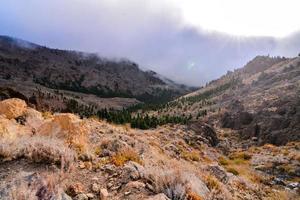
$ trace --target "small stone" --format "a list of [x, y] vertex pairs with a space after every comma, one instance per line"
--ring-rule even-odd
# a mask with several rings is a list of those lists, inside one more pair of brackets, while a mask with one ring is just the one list
[[79, 194], [73, 199], [76, 200], [88, 200], [89, 199], [87, 195], [85, 194]]
[[90, 199], [92, 199], [96, 196], [94, 194], [90, 193], [86, 194], [86, 196]]
[[300, 183], [294, 182], [287, 184], [286, 188], [287, 187], [290, 189], [295, 189], [300, 188]]
[[67, 193], [72, 196], [75, 196], [79, 194], [84, 192], [84, 186], [80, 183], [76, 183], [74, 184], [69, 186], [67, 190]]
[[92, 186], [92, 190], [94, 193], [98, 193], [100, 190], [100, 188], [98, 184], [97, 183], [93, 183]]
[[90, 162], [85, 162], [84, 164], [86, 169], [91, 170], [92, 170], [92, 163]]
[[98, 177], [94, 177], [90, 180], [95, 181], [99, 181], [99, 178]]
[[104, 189], [100, 189], [100, 200], [107, 200], [109, 195], [107, 190], [103, 188]]
[[125, 187], [128, 188], [135, 188], [133, 189], [145, 188], [145, 184], [143, 182], [137, 181], [132, 181], [128, 183], [127, 183]]
[[132, 193], [129, 191], [128, 191], [123, 194], [126, 196], [130, 194]]
[[79, 167], [80, 169], [84, 169], [85, 168], [85, 164], [83, 162], [79, 162]]
[[72, 198], [64, 192], [62, 192], [61, 196], [61, 200], [72, 200]]
[[107, 185], [108, 188], [111, 188], [113, 185], [112, 181], [111, 183], [110, 181]]

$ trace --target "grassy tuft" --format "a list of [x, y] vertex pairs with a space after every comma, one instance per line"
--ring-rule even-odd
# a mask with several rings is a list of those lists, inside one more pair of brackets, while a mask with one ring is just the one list
[[116, 166], [123, 166], [126, 162], [131, 161], [133, 161], [137, 163], [142, 164], [142, 161], [140, 157], [137, 152], [130, 148], [126, 148], [124, 149], [123, 149], [118, 152], [113, 156], [112, 155], [111, 162]]

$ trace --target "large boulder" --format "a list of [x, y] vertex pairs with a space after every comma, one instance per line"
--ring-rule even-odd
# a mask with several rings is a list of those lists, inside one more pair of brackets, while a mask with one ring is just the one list
[[14, 119], [21, 116], [26, 112], [27, 106], [26, 102], [23, 100], [15, 98], [11, 98], [13, 99], [7, 99], [0, 102], [0, 115], [2, 115], [6, 116], [6, 118], [10, 119]]
[[14, 120], [10, 120], [3, 116], [0, 116], [0, 139], [4, 141], [5, 140], [13, 140], [20, 136], [25, 135], [30, 135], [32, 134], [32, 130], [28, 127], [27, 126], [23, 126], [18, 123]]
[[87, 141], [86, 135], [88, 131], [87, 127], [84, 122], [77, 116], [73, 114], [65, 113], [60, 113], [62, 114], [57, 114], [52, 117], [53, 118], [48, 119], [41, 125], [37, 131], [38, 134], [43, 135], [54, 136], [65, 140], [66, 143], [76, 148], [80, 148], [77, 150], [84, 150], [86, 143], [86, 139]]
[[196, 144], [200, 142], [202, 142], [206, 143], [211, 146], [215, 146], [217, 145], [219, 141], [216, 133], [213, 128], [209, 125], [205, 123], [201, 122], [194, 122], [189, 125], [189, 128], [194, 131], [194, 134], [190, 135], [190, 134], [185, 136], [184, 138], [186, 141], [187, 142], [191, 144], [195, 143]]
[[243, 111], [242, 112], [238, 112], [234, 113], [225, 112], [222, 116], [220, 120], [220, 123], [221, 127], [225, 128], [229, 128], [237, 130], [242, 128], [245, 126], [250, 124], [253, 120], [253, 115], [250, 113]]
[[43, 124], [44, 120], [44, 119], [41, 113], [35, 110], [36, 109], [28, 108], [25, 114], [26, 120], [25, 124], [32, 128], [36, 130], [37, 129]]

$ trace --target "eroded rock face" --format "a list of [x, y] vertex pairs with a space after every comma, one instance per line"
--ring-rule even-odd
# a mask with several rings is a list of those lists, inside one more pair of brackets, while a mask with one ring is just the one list
[[196, 133], [193, 135], [187, 135], [185, 138], [185, 140], [189, 143], [197, 143], [201, 141], [202, 142], [206, 143], [211, 146], [215, 146], [217, 145], [219, 141], [217, 137], [216, 133], [213, 128], [209, 125], [205, 123], [201, 122], [195, 122], [191, 124], [188, 127]]
[[88, 130], [83, 121], [79, 119], [79, 117], [73, 114], [65, 113], [61, 114], [58, 114], [53, 116], [53, 118], [47, 120], [41, 125], [37, 131], [38, 134], [43, 135], [49, 135], [64, 139], [66, 143], [77, 146], [84, 146], [86, 142], [86, 134]]
[[20, 99], [14, 98], [10, 99], [7, 99], [0, 102], [0, 114], [4, 115], [9, 119], [13, 119], [22, 116], [26, 111], [27, 105], [25, 101]]
[[23, 126], [18, 123], [14, 120], [10, 120], [3, 116], [0, 116], [0, 139], [7, 140], [13, 140], [22, 135], [30, 135], [32, 134], [32, 130], [29, 127]]

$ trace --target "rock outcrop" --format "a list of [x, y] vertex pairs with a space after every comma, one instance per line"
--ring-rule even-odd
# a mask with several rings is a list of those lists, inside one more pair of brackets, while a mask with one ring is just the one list
[[6, 118], [10, 119], [14, 119], [23, 115], [24, 115], [27, 107], [27, 105], [25, 101], [20, 99], [14, 98], [10, 99], [4, 100], [0, 102], [0, 114], [6, 116]]

